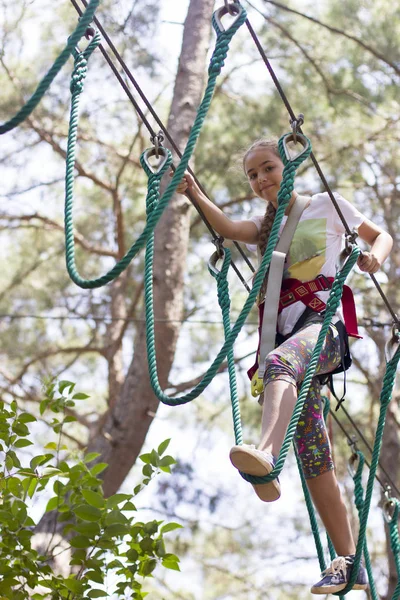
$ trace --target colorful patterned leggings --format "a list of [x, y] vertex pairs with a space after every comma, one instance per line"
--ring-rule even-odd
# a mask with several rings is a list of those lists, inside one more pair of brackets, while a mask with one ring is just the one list
[[[320, 475], [334, 468], [330, 444], [323, 416], [323, 403], [321, 395], [321, 384], [318, 378], [314, 377], [311, 384], [297, 428], [294, 439], [305, 477], [312, 478]], [[299, 389], [312, 355], [321, 327], [321, 323], [311, 323], [289, 338], [267, 356], [264, 380], [264, 388], [270, 382], [280, 380], [290, 383]], [[339, 336], [335, 327], [331, 326], [325, 340], [315, 374], [319, 375], [326, 374], [334, 370], [341, 363]]]

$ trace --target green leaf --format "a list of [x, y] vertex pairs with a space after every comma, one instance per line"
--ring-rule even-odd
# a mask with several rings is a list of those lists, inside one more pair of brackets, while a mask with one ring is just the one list
[[99, 524], [96, 522], [86, 522], [73, 526], [74, 530], [79, 533], [91, 537], [89, 538], [94, 538], [95, 536], [100, 534], [101, 529]]
[[73, 537], [72, 537], [69, 542], [72, 547], [77, 548], [87, 548], [91, 546], [92, 544], [91, 540], [87, 537], [82, 535], [78, 535]]
[[151, 476], [153, 472], [153, 468], [151, 464], [145, 464], [145, 465], [142, 470], [143, 475], [147, 477], [151, 477]]
[[87, 593], [88, 598], [95, 598], [104, 597], [108, 596], [108, 592], [102, 591], [104, 590], [93, 589]]
[[53, 497], [48, 501], [45, 512], [48, 512], [57, 509], [59, 505], [61, 502], [58, 496], [54, 496], [56, 497]]
[[58, 386], [58, 390], [61, 395], [67, 388], [71, 388], [71, 392], [75, 386], [75, 383], [65, 380], [63, 380], [59, 382]]
[[96, 521], [100, 519], [102, 514], [99, 509], [89, 505], [83, 504], [75, 507], [74, 513], [80, 518], [86, 521]]
[[141, 461], [147, 464], [150, 464], [151, 460], [151, 455], [148, 453], [146, 453], [139, 456], [140, 460], [143, 460]]
[[19, 497], [23, 491], [23, 488], [21, 482], [18, 478], [14, 477], [11, 477], [13, 478], [8, 479], [7, 486], [9, 490], [14, 496]]
[[21, 413], [18, 417], [17, 420], [23, 423], [35, 422], [38, 420], [32, 414], [24, 412], [25, 413]]
[[44, 446], [44, 449], [53, 450], [57, 451], [57, 444], [54, 442], [50, 442]]
[[169, 466], [173, 464], [176, 464], [176, 460], [172, 457], [167, 455], [160, 460], [160, 465], [161, 467], [165, 467]]
[[94, 475], [98, 475], [108, 467], [108, 464], [106, 463], [97, 463], [97, 464], [93, 466], [90, 470], [91, 474]]
[[92, 452], [85, 455], [84, 460], [83, 458], [84, 463], [88, 463], [102, 455], [100, 453]]
[[16, 440], [14, 444], [13, 444], [15, 448], [21, 448], [33, 445], [33, 444], [34, 443], [27, 439], [20, 439]]
[[149, 559], [151, 560], [144, 561], [141, 565], [140, 569], [140, 573], [144, 576], [147, 576], [151, 574], [154, 570], [156, 568], [157, 562], [155, 559]]
[[45, 454], [47, 455], [39, 455], [35, 457], [30, 461], [30, 465], [31, 469], [35, 470], [37, 466], [44, 464], [50, 460], [54, 459], [54, 456], [50, 454]]
[[132, 496], [129, 494], [118, 493], [109, 497], [106, 502], [107, 508], [114, 508], [118, 506], [121, 503], [127, 500], [130, 500]]
[[177, 523], [172, 522], [163, 526], [160, 531], [161, 531], [161, 534], [164, 534], [171, 531], [181, 528], [183, 528], [183, 526]]
[[97, 571], [91, 570], [92, 571], [87, 571], [85, 574], [85, 578], [86, 578], [97, 583], [103, 584], [104, 582], [104, 576], [101, 571]]
[[124, 504], [124, 506], [120, 509], [124, 512], [125, 511], [135, 511], [137, 510], [135, 506], [132, 502], [129, 501]]
[[5, 465], [7, 470], [9, 471], [13, 468], [14, 464], [12, 457], [8, 454], [7, 455], [5, 461]]
[[161, 455], [164, 453], [168, 446], [171, 440], [172, 439], [167, 439], [161, 443], [158, 448], [158, 454]]
[[162, 561], [162, 565], [166, 568], [173, 570], [180, 571], [180, 570], [179, 566], [177, 562], [169, 559], [163, 559]]
[[88, 503], [89, 504], [97, 508], [103, 508], [105, 503], [104, 497], [100, 494], [94, 491], [90, 490], [82, 490], [82, 494], [85, 499]]
[[84, 393], [77, 393], [73, 395], [72, 398], [76, 400], [83, 400], [89, 398], [90, 396]]
[[129, 561], [134, 562], [138, 559], [139, 555], [136, 549], [131, 549], [127, 551], [126, 556]]

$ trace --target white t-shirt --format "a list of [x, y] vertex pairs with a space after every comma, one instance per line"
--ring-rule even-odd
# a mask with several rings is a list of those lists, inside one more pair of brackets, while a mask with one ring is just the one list
[[[285, 263], [284, 278], [296, 278], [303, 282], [314, 279], [319, 273], [329, 277], [334, 277], [336, 273], [336, 262], [343, 246], [343, 236], [346, 231], [342, 222], [327, 192], [325, 192], [312, 196], [310, 203], [303, 213], [301, 217], [291, 244]], [[278, 318], [278, 330], [283, 336], [291, 332], [297, 321], [305, 309], [305, 305], [300, 300], [282, 310]], [[335, 198], [351, 230], [360, 226], [365, 218], [357, 209], [337, 193], [334, 193]], [[251, 219], [256, 225], [260, 232], [264, 216], [256, 216]], [[318, 297], [326, 303], [329, 295], [329, 291], [317, 292]], [[280, 229], [281, 233], [288, 216], [284, 216]], [[258, 247], [247, 245], [250, 250], [256, 251]], [[337, 315], [342, 318], [340, 310]]]

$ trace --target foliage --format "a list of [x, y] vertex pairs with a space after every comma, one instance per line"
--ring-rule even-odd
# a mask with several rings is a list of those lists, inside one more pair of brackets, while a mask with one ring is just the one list
[[[62, 442], [63, 428], [76, 419], [65, 412], [74, 407], [76, 401], [87, 399], [87, 394], [75, 391], [75, 384], [69, 381], [52, 382], [46, 385], [40, 408], [41, 415], [47, 411], [53, 413], [51, 427], [58, 438], [58, 442], [49, 442], [45, 447], [45, 454], [32, 456], [29, 465], [21, 464], [26, 456], [23, 449], [31, 447], [29, 425], [37, 420], [32, 414], [20, 410], [15, 400], [9, 405], [0, 401], [0, 434], [3, 469], [0, 473], [1, 522], [0, 549], [0, 595], [9, 600], [72, 599], [111, 597], [109, 579], [116, 579], [115, 592], [120, 596], [141, 600], [146, 595], [142, 590], [142, 579], [150, 576], [158, 565], [179, 571], [179, 558], [165, 549], [164, 535], [182, 526], [173, 522], [165, 524], [161, 521], [140, 522], [137, 518], [137, 510], [133, 502], [134, 498], [160, 472], [168, 473], [175, 460], [165, 453], [170, 440], [163, 441], [157, 449], [141, 456], [143, 479], [134, 489], [132, 494], [117, 493], [105, 499], [99, 475], [108, 465], [98, 461], [99, 455], [95, 453], [86, 454], [81, 460], [72, 460]], [[66, 576], [57, 573], [53, 561], [57, 555], [55, 551], [58, 544], [53, 533], [47, 543], [47, 548], [40, 553], [34, 546], [35, 524], [29, 513], [33, 503], [44, 501], [49, 492], [55, 494], [47, 501], [46, 512], [52, 511], [55, 532], [56, 521], [63, 524], [62, 534], [66, 541], [64, 551], [70, 553], [71, 573]]]

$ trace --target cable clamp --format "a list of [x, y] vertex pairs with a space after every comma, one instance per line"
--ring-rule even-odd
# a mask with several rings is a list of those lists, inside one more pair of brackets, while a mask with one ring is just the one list
[[240, 11], [240, 4], [234, 0], [232, 1], [234, 2], [229, 2], [229, 0], [224, 0], [224, 6], [226, 11], [232, 16], [237, 16]]
[[216, 247], [216, 252], [218, 259], [222, 259], [223, 258], [225, 254], [224, 243], [224, 238], [221, 236], [216, 236], [212, 241], [212, 242]]
[[158, 133], [153, 136], [150, 137], [150, 141], [154, 146], [155, 151], [155, 155], [158, 160], [159, 157], [159, 153], [161, 145], [162, 147], [162, 143], [164, 140], [164, 135], [161, 129]]
[[300, 112], [297, 118], [298, 119], [289, 119], [289, 122], [292, 129], [293, 140], [294, 144], [297, 144], [297, 134], [299, 133], [299, 129], [304, 123], [304, 114]]

